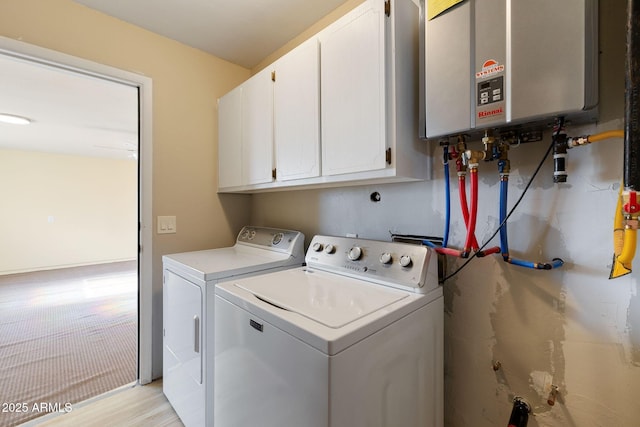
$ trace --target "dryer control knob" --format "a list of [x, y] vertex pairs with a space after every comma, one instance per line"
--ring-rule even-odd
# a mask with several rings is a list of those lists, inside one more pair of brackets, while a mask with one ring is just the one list
[[322, 251], [323, 247], [323, 245], [321, 243], [317, 242], [312, 245], [312, 249], [316, 252], [318, 252]]
[[392, 257], [390, 253], [386, 253], [386, 252], [380, 255], [380, 262], [383, 264], [390, 264], [392, 261]]
[[324, 252], [328, 254], [331, 254], [335, 252], [335, 246], [331, 244], [327, 244], [325, 248], [324, 247]]
[[412, 264], [412, 260], [410, 256], [408, 255], [402, 255], [399, 261], [401, 266], [404, 267], [410, 267]]
[[353, 261], [355, 261], [361, 258], [362, 254], [362, 249], [357, 246], [353, 246], [348, 253], [348, 258]]
[[283, 241], [284, 235], [283, 233], [278, 233], [274, 235], [272, 239], [272, 245], [277, 245]]

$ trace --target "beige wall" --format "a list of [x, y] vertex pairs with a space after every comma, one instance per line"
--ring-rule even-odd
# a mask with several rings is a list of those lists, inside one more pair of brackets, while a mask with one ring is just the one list
[[12, 273], [137, 259], [137, 162], [133, 161], [7, 150], [0, 150], [0, 194], [2, 194], [3, 206], [0, 210], [0, 233], [2, 240], [0, 247], [0, 274]]
[[69, 0], [0, 0], [0, 35], [150, 77], [153, 81], [153, 217], [160, 215], [176, 215], [178, 234], [153, 235], [153, 377], [161, 376], [162, 325], [161, 320], [162, 297], [161, 258], [163, 254], [232, 244], [236, 234], [249, 218], [250, 196], [217, 195], [217, 99], [249, 76], [249, 70], [77, 4]]

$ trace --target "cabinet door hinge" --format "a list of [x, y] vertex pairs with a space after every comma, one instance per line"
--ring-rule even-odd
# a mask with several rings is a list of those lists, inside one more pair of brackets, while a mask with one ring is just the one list
[[272, 168], [272, 178], [275, 180], [277, 176], [277, 171], [275, 167], [273, 170]]
[[391, 0], [386, 0], [385, 3], [384, 7], [385, 11], [385, 15], [388, 17], [390, 16], [391, 10]]
[[385, 155], [385, 159], [387, 163], [387, 164], [391, 165], [392, 158], [391, 155], [391, 148], [388, 148], [386, 151]]
[[271, 79], [274, 83], [276, 80], [276, 73], [277, 72], [273, 71], [271, 73]]

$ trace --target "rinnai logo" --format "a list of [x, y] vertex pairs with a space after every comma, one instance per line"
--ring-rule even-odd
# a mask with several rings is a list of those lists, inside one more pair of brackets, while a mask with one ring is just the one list
[[502, 107], [491, 110], [485, 111], [479, 111], [478, 114], [478, 118], [485, 118], [494, 116], [502, 114], [504, 112]]
[[484, 78], [504, 71], [505, 70], [505, 66], [492, 59], [485, 61], [482, 67], [482, 71], [476, 72], [476, 79]]

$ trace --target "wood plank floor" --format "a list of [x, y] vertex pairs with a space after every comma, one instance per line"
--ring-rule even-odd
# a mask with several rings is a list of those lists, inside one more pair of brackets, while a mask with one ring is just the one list
[[74, 406], [70, 412], [46, 416], [23, 425], [24, 426], [53, 427], [66, 426], [92, 426], [147, 427], [185, 427], [162, 392], [162, 381], [158, 380], [143, 386], [137, 385], [124, 387], [118, 390], [90, 400]]

